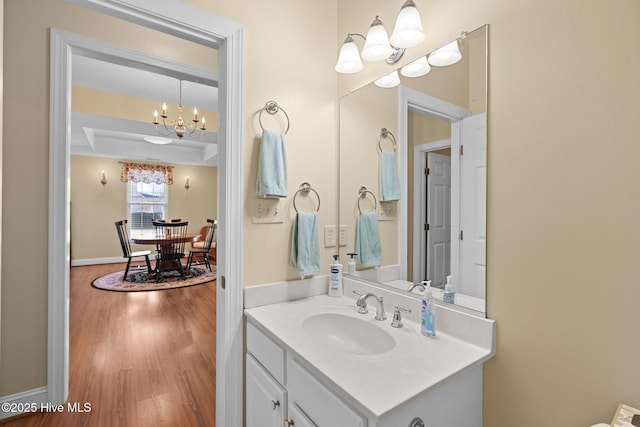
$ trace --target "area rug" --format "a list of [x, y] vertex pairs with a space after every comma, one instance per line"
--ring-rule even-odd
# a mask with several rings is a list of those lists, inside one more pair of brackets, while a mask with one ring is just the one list
[[192, 286], [210, 282], [216, 280], [216, 266], [212, 264], [212, 273], [204, 265], [200, 266], [192, 266], [190, 270], [186, 272], [186, 279], [182, 279], [178, 271], [165, 272], [160, 282], [156, 283], [153, 275], [149, 276], [146, 269], [129, 271], [127, 280], [123, 282], [124, 271], [115, 272], [99, 277], [92, 282], [92, 286], [102, 290], [133, 292], [134, 291], [142, 291], [161, 290]]

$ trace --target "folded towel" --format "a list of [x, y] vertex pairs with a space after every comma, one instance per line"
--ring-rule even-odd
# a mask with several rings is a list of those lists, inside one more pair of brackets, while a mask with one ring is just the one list
[[385, 202], [388, 201], [396, 201], [400, 199], [400, 193], [396, 157], [395, 152], [391, 151], [381, 152], [379, 164], [379, 194], [381, 201]]
[[293, 226], [291, 248], [291, 255], [290, 260], [291, 266], [297, 268], [302, 278], [305, 276], [315, 274], [320, 272], [320, 263], [319, 246], [317, 222], [317, 216], [316, 212], [300, 212], [296, 214]]
[[258, 169], [256, 185], [256, 195], [263, 197], [287, 197], [287, 171], [286, 156], [285, 135], [281, 134], [277, 134], [264, 130], [262, 136], [260, 147]]
[[356, 236], [356, 246], [354, 251], [357, 253], [357, 258], [358, 262], [367, 267], [381, 265], [382, 261], [382, 257], [379, 234], [377, 214], [374, 210], [370, 212], [360, 213], [357, 223]]

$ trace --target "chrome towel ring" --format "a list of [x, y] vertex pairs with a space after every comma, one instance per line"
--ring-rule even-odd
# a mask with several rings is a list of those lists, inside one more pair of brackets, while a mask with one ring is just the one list
[[377, 208], [377, 200], [374, 194], [364, 186], [361, 186], [359, 190], [359, 195], [357, 203], [357, 205], [359, 213], [363, 213], [362, 212], [360, 205], [360, 200], [366, 197], [367, 193], [371, 195], [374, 201], [374, 212]]
[[392, 132], [385, 128], [381, 128], [380, 134], [378, 140], [378, 148], [380, 153], [382, 153], [383, 152], [381, 144], [382, 139], [387, 139], [387, 138], [391, 139], [393, 145], [393, 149], [394, 153], [397, 149], [397, 146], [396, 139]]
[[317, 191], [311, 187], [311, 185], [307, 182], [303, 182], [300, 186], [300, 187], [296, 192], [294, 195], [293, 200], [293, 205], [296, 212], [296, 213], [299, 212], [296, 205], [296, 197], [300, 194], [304, 195], [302, 196], [307, 196], [312, 190], [315, 194], [318, 200], [318, 203], [316, 211], [317, 212], [319, 211], [321, 202], [320, 197]]
[[265, 105], [260, 111], [259, 116], [259, 123], [262, 130], [264, 131], [265, 129], [261, 120], [263, 112], [267, 111], [266, 112], [271, 115], [276, 115], [281, 110], [284, 115], [287, 122], [286, 130], [285, 130], [284, 134], [288, 134], [287, 133], [290, 127], [290, 122], [289, 117], [285, 110], [281, 107], [274, 101], [268, 101]]

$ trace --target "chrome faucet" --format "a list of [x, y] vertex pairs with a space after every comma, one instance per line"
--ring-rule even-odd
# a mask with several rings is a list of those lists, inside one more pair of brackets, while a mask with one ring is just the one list
[[379, 297], [372, 293], [368, 292], [363, 294], [356, 290], [354, 290], [353, 293], [359, 295], [359, 297], [356, 301], [356, 305], [358, 308], [358, 313], [364, 314], [368, 313], [368, 310], [366, 301], [368, 297], [373, 297], [376, 303], [376, 313], [375, 320], [386, 320], [386, 315], [384, 310], [383, 301], [383, 297]]
[[410, 285], [409, 286], [407, 289], [408, 292], [412, 292], [415, 287], [416, 289], [416, 287], [420, 289], [420, 291], [424, 292], [425, 290], [425, 286], [421, 283], [414, 283]]

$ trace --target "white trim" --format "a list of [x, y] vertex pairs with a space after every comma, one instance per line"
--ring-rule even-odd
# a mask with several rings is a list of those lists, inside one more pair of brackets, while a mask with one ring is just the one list
[[0, 412], [0, 419], [4, 419], [26, 413], [33, 412], [36, 410], [40, 410], [41, 406], [49, 402], [47, 391], [47, 387], [39, 387], [39, 388], [5, 396], [0, 398], [0, 405], [9, 404], [28, 405], [26, 409], [19, 412], [6, 412], [4, 411]]
[[[400, 190], [403, 195], [408, 195], [408, 181], [409, 177], [408, 164], [408, 122], [409, 110], [416, 111], [452, 122], [452, 133], [451, 137], [452, 151], [460, 148], [458, 143], [455, 147], [455, 141], [459, 134], [457, 122], [471, 115], [471, 111], [466, 109], [404, 86], [399, 86], [398, 107], [398, 170], [400, 178]], [[407, 257], [408, 209], [407, 196], [403, 196], [398, 203], [398, 258], [400, 266], [400, 277], [407, 278], [407, 272]], [[454, 184], [453, 176], [458, 173], [458, 165], [454, 165], [452, 159], [452, 188]], [[455, 219], [453, 217], [454, 205], [452, 200], [452, 227]]]
[[[236, 196], [243, 193], [243, 27], [238, 24], [181, 2], [171, 0], [69, 0], [76, 4], [92, 8], [129, 21], [208, 46], [217, 48], [219, 57], [219, 128], [220, 154], [218, 194], [225, 206], [219, 211], [218, 258], [219, 283], [226, 282], [226, 290], [218, 289], [217, 310], [216, 425], [239, 426], [243, 424], [243, 327], [242, 256], [242, 198]], [[57, 404], [65, 402], [68, 392], [69, 227], [69, 162], [70, 144], [66, 133], [70, 120], [71, 54], [78, 46], [62, 32], [51, 30], [51, 61], [49, 193], [48, 347], [47, 386], [51, 403]]]

